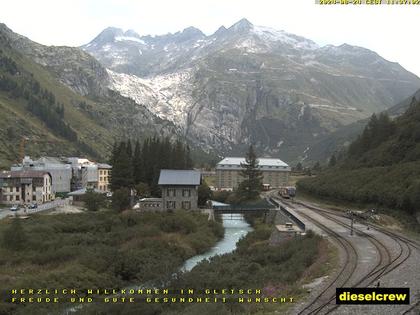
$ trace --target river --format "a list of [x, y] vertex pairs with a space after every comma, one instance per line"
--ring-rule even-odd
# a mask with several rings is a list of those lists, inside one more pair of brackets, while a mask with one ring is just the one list
[[[180, 269], [188, 272], [194, 268], [197, 264], [205, 259], [208, 259], [214, 256], [229, 253], [236, 249], [236, 244], [240, 239], [248, 234], [253, 229], [245, 220], [242, 215], [236, 215], [234, 220], [230, 220], [231, 215], [227, 214], [222, 214], [223, 226], [225, 231], [223, 239], [214, 245], [210, 250], [203, 254], [194, 256], [184, 262], [184, 264]], [[59, 312], [63, 315], [68, 315], [76, 312], [82, 309], [86, 304], [77, 304], [79, 305], [72, 306], [65, 309], [64, 312]], [[127, 289], [135, 289], [147, 287], [153, 287], [153, 284], [139, 284], [125, 288]]]
[[225, 254], [234, 251], [236, 248], [236, 244], [238, 240], [248, 234], [248, 233], [254, 229], [241, 217], [235, 216], [235, 220], [230, 220], [230, 214], [222, 214], [223, 221], [223, 225], [225, 230], [224, 238], [217, 243], [210, 250], [203, 254], [192, 257], [186, 261], [181, 269], [185, 271], [189, 271], [195, 267], [198, 263], [205, 259], [208, 259], [214, 256], [219, 255]]

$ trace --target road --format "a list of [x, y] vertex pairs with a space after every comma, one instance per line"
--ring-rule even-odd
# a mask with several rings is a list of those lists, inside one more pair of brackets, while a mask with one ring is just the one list
[[25, 212], [23, 208], [22, 208], [17, 211], [11, 211], [7, 208], [0, 209], [0, 220], [7, 218], [5, 217], [16, 215], [16, 214], [21, 216], [25, 215], [29, 215], [45, 211], [50, 210], [63, 205], [69, 204], [69, 200], [67, 199], [61, 199], [59, 198], [55, 200], [54, 201], [42, 204], [37, 207], [37, 208], [33, 209], [29, 209]]
[[[315, 288], [305, 302], [299, 304], [292, 310], [291, 314], [406, 314], [420, 315], [419, 305], [420, 295], [420, 244], [403, 236], [387, 230], [379, 226], [370, 225], [368, 229], [366, 224], [358, 222], [354, 223], [354, 234], [350, 236], [350, 221], [345, 214], [328, 209], [306, 202], [293, 202], [277, 199], [279, 203], [305, 223], [306, 227], [321, 235], [328, 237], [337, 248], [339, 255], [339, 266]], [[335, 305], [335, 287], [364, 287], [375, 286], [379, 282], [382, 287], [410, 287], [411, 305], [365, 305], [339, 306]]]

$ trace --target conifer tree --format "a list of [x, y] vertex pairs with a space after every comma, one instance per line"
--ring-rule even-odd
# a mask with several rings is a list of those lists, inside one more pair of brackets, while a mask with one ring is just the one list
[[133, 172], [132, 158], [128, 155], [128, 151], [126, 143], [122, 142], [121, 143], [116, 151], [116, 156], [113, 157], [112, 160], [114, 162], [112, 171], [111, 176], [111, 190], [114, 191], [121, 188], [130, 188], [134, 187]]
[[190, 169], [194, 166], [190, 154], [190, 149], [179, 140], [174, 143], [167, 137], [162, 139], [155, 137], [144, 139], [142, 144], [138, 141], [135, 142], [134, 151], [130, 140], [126, 142], [115, 143], [113, 147], [110, 162], [113, 167], [111, 178], [111, 189], [114, 191], [123, 187], [132, 188], [136, 185], [142, 183], [148, 185], [153, 196], [160, 196], [160, 190], [157, 184], [161, 169]]
[[144, 180], [143, 172], [142, 163], [142, 161], [141, 146], [139, 141], [136, 141], [135, 146], [133, 157], [133, 165], [134, 181], [136, 185]]
[[259, 195], [262, 190], [262, 173], [259, 169], [259, 162], [253, 147], [251, 144], [245, 158], [245, 163], [241, 163], [241, 167], [244, 169], [240, 172], [240, 176], [243, 177], [243, 181], [239, 184], [237, 192], [238, 200], [243, 201], [254, 200], [259, 198]]
[[192, 169], [193, 167], [193, 162], [191, 156], [191, 151], [189, 146], [187, 145], [185, 153], [185, 160], [186, 160], [185, 164], [185, 168], [188, 169]]

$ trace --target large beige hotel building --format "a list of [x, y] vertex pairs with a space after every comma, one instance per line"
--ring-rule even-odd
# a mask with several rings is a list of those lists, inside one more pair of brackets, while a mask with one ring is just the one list
[[[240, 171], [242, 170], [241, 163], [245, 163], [245, 158], [235, 157], [226, 157], [216, 165], [216, 169], [217, 189], [222, 190], [231, 190], [237, 188], [239, 184], [243, 179], [240, 175]], [[288, 185], [291, 169], [289, 165], [279, 159], [273, 158], [259, 158], [259, 167], [263, 175], [263, 184], [272, 188], [277, 188]]]

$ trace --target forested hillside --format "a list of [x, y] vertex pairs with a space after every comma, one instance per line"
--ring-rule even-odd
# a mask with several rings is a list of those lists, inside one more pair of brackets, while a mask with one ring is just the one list
[[142, 186], [139, 190], [147, 189], [152, 196], [160, 196], [160, 187], [158, 187], [158, 181], [161, 169], [193, 169], [193, 163], [189, 146], [179, 141], [171, 142], [169, 138], [160, 139], [156, 137], [144, 139], [143, 142], [137, 141], [132, 145], [130, 140], [114, 144], [110, 161], [113, 166], [111, 185], [113, 191], [123, 188], [132, 188], [138, 185]]
[[[10, 47], [7, 38], [0, 33], [0, 116], [2, 123], [0, 130], [0, 166], [6, 166], [19, 159], [19, 151], [21, 139], [26, 139], [25, 153], [66, 154], [75, 154], [80, 153], [95, 158], [102, 156], [108, 145], [107, 140], [111, 134], [105, 129], [97, 125], [87, 117], [70, 106], [70, 103], [79, 101], [79, 97], [52, 79], [47, 72]], [[71, 95], [71, 99], [66, 98]]]
[[410, 215], [418, 215], [420, 211], [420, 102], [414, 97], [409, 107], [404, 114], [394, 120], [390, 119], [387, 114], [373, 115], [362, 133], [356, 140], [352, 142], [344, 158], [338, 162], [336, 166], [328, 168], [318, 176], [301, 180], [298, 184], [299, 189], [320, 196], [354, 202], [378, 204], [386, 208], [401, 210]]
[[[369, 121], [369, 119], [367, 118], [342, 127], [331, 133], [322, 137], [316, 142], [311, 145], [307, 151], [305, 156], [303, 158], [306, 165], [314, 164], [317, 162], [326, 163], [331, 155], [338, 152], [347, 150], [352, 141], [354, 141], [363, 130]], [[420, 88], [415, 94], [407, 98], [401, 102], [384, 111], [391, 117], [396, 117], [402, 115], [407, 110], [414, 99], [420, 102]]]
[[107, 71], [94, 58], [77, 48], [49, 46], [43, 46], [13, 32], [4, 25], [0, 23], [0, 116], [2, 123], [0, 130], [0, 168], [6, 168], [21, 158], [20, 143], [25, 139], [24, 153], [37, 156], [44, 155], [81, 155], [100, 160], [108, 159], [114, 140], [126, 138], [140, 139], [154, 135], [178, 138], [179, 134], [173, 124], [157, 117], [142, 106], [116, 92], [109, 90], [106, 84]]

